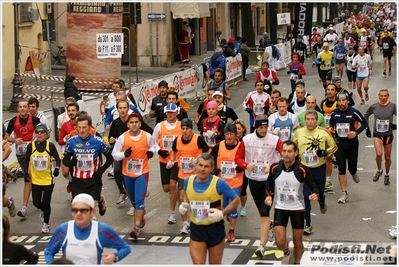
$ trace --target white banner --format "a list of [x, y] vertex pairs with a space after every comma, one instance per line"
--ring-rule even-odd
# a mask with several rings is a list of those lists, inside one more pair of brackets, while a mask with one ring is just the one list
[[290, 15], [289, 11], [288, 13], [278, 13], [277, 16], [277, 25], [284, 25], [291, 24]]
[[97, 58], [121, 58], [123, 53], [124, 48], [123, 39], [123, 33], [105, 33], [103, 34], [97, 34], [96, 38]]

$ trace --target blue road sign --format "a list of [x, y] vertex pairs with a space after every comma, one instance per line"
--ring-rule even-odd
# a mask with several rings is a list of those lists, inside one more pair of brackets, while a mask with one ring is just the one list
[[166, 16], [165, 13], [149, 13], [148, 16], [148, 20], [166, 20]]

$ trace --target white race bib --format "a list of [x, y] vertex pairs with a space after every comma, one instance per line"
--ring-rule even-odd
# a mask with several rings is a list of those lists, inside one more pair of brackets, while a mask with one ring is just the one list
[[311, 150], [313, 151], [304, 151], [303, 155], [304, 157], [306, 166], [311, 167], [309, 166], [313, 166], [319, 163], [319, 158], [315, 150]]
[[128, 159], [127, 162], [127, 172], [136, 176], [138, 176], [142, 175], [143, 163], [143, 159]]
[[36, 171], [43, 171], [48, 169], [48, 162], [49, 160], [47, 155], [33, 155], [32, 160], [33, 158], [33, 166]]
[[285, 205], [289, 205], [294, 203], [297, 198], [296, 192], [295, 189], [291, 188], [287, 186], [282, 187], [284, 188], [279, 188], [278, 191], [278, 200], [280, 204]]
[[78, 171], [93, 171], [94, 169], [94, 154], [78, 154], [76, 155], [77, 161], [77, 167]]
[[325, 114], [324, 117], [325, 125], [329, 126], [327, 125], [329, 125], [330, 118], [331, 120], [331, 115], [329, 114]]
[[235, 162], [223, 161], [221, 161], [221, 177], [224, 178], [232, 178], [236, 177], [236, 166]]
[[337, 134], [339, 137], [343, 137], [343, 138], [347, 137], [348, 134], [350, 130], [350, 126], [349, 123], [337, 123], [336, 126], [336, 130]]
[[291, 73], [290, 79], [296, 81], [298, 80], [298, 75], [296, 74]]
[[337, 58], [338, 60], [342, 60], [344, 58], [344, 54], [337, 54]]
[[254, 113], [257, 115], [263, 114], [264, 112], [264, 105], [262, 104], [256, 103], [258, 104], [254, 104]]
[[26, 154], [28, 144], [30, 143], [28, 142], [23, 142], [22, 144], [18, 145], [16, 145], [16, 153], [17, 155], [21, 155], [21, 156]]
[[165, 151], [166, 150], [170, 150], [168, 151], [172, 150], [173, 143], [175, 139], [178, 136], [176, 135], [163, 135], [162, 138], [162, 143]]
[[180, 167], [183, 173], [190, 173], [194, 172], [195, 168], [194, 164], [193, 163], [194, 158], [192, 157], [180, 157]]
[[254, 177], [263, 177], [267, 174], [266, 172], [269, 167], [269, 165], [267, 161], [261, 160], [252, 160], [252, 162], [250, 163], [254, 164], [254, 168], [252, 172], [251, 171], [251, 176]]
[[387, 132], [389, 131], [389, 127], [390, 123], [389, 120], [382, 120], [376, 119], [376, 126], [377, 132], [378, 132], [382, 133]]
[[278, 137], [282, 140], [280, 141], [285, 141], [289, 139], [290, 135], [291, 132], [290, 127], [282, 127], [278, 128], [275, 128], [279, 131], [277, 133]]
[[329, 61], [325, 61], [324, 64], [324, 68], [328, 69], [329, 67], [330, 69], [331, 63]]
[[197, 222], [202, 222], [208, 219], [208, 217], [210, 206], [210, 202], [208, 201], [190, 201], [190, 207], [193, 214], [196, 219]]

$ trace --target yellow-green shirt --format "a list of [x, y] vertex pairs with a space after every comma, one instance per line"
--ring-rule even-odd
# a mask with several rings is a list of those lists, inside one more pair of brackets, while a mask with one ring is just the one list
[[333, 138], [327, 131], [327, 130], [321, 127], [318, 127], [311, 131], [306, 127], [302, 127], [304, 128], [297, 129], [295, 134], [293, 140], [298, 146], [299, 150], [299, 155], [301, 163], [311, 168], [315, 168], [325, 164], [325, 157], [318, 157], [316, 153], [317, 150], [327, 150], [329, 156], [330, 155], [337, 151], [337, 146]]

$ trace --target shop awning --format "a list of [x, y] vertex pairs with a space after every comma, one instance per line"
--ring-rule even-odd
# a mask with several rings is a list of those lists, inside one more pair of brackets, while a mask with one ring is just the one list
[[188, 18], [197, 18], [208, 17], [210, 16], [209, 3], [185, 3], [178, 2], [174, 3], [171, 3], [171, 10], [173, 14], [173, 19], [177, 19], [179, 18], [183, 19]]

